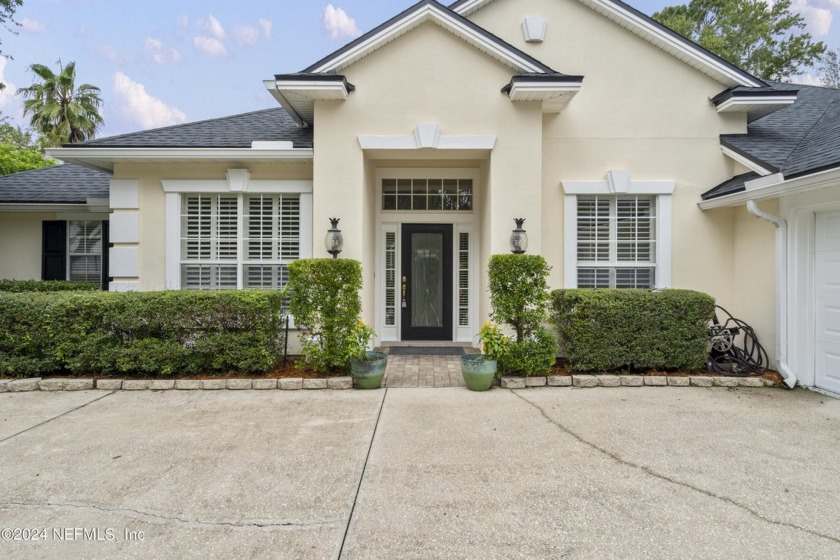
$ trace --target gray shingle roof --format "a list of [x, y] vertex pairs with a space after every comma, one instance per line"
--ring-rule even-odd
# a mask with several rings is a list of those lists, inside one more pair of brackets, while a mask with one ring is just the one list
[[[798, 90], [798, 97], [795, 103], [750, 123], [747, 134], [721, 136], [721, 143], [762, 163], [767, 167], [778, 169], [786, 179], [811, 173], [828, 168], [840, 166], [840, 89], [792, 84], [772, 84], [773, 88], [779, 90]], [[744, 190], [743, 180], [738, 184], [733, 184], [732, 179], [715, 187], [702, 195], [704, 200]]]
[[253, 141], [292, 141], [295, 148], [312, 148], [313, 134], [311, 127], [299, 127], [282, 107], [270, 109], [149, 130], [93, 140], [81, 143], [68, 145], [65, 147], [144, 147], [199, 148], [250, 148]]
[[110, 174], [71, 164], [65, 164], [0, 176], [0, 203], [38, 203], [83, 204], [90, 198], [108, 198]]

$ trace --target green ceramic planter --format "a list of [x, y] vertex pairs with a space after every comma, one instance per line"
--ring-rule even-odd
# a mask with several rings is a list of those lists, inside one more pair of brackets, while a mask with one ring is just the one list
[[497, 361], [493, 357], [481, 354], [467, 354], [461, 356], [461, 368], [463, 377], [466, 385], [469, 390], [478, 391], [485, 391], [490, 389], [496, 374], [497, 366]]
[[380, 352], [375, 352], [367, 351], [368, 360], [362, 361], [351, 359], [351, 370], [355, 386], [361, 389], [378, 389], [385, 374], [387, 363], [387, 355]]

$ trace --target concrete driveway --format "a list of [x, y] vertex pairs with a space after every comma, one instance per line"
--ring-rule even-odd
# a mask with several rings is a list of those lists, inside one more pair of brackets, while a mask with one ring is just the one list
[[4, 558], [646, 558], [840, 558], [840, 401], [802, 390], [643, 387], [587, 389], [550, 388], [472, 393], [462, 388], [295, 392], [270, 391], [17, 393], [0, 395], [0, 555]]

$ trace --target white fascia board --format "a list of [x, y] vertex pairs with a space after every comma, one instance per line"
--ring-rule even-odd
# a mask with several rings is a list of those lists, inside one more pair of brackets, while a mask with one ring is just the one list
[[775, 170], [768, 169], [725, 146], [721, 145], [721, 149], [723, 154], [745, 167], [763, 176], [771, 175]]
[[168, 161], [191, 160], [257, 160], [286, 159], [290, 160], [313, 159], [314, 153], [312, 148], [284, 149], [220, 148], [114, 148], [92, 147], [90, 148], [54, 148], [46, 150], [49, 156], [68, 162], [74, 162], [78, 159], [110, 161]]
[[45, 212], [49, 213], [56, 212], [73, 212], [96, 213], [110, 213], [107, 201], [104, 205], [92, 206], [85, 204], [59, 203], [54, 204], [44, 203], [0, 203], [0, 212]]
[[753, 110], [755, 106], [759, 106], [769, 108], [780, 108], [794, 103], [798, 99], [796, 95], [782, 97], [778, 96], [764, 96], [732, 97], [715, 106], [718, 113], [733, 112], [747, 112]]
[[276, 80], [276, 89], [282, 93], [287, 91], [301, 95], [313, 100], [346, 100], [349, 95], [348, 87], [343, 83], [332, 81], [282, 80]]
[[[654, 44], [666, 50], [672, 49], [687, 59], [693, 61], [705, 69], [705, 73], [731, 86], [740, 85], [751, 87], [760, 87], [766, 85], [757, 80], [752, 80], [712, 57], [701, 50], [683, 42], [660, 29], [649, 21], [608, 0], [579, 0], [580, 2], [639, 35]], [[488, 4], [493, 0], [471, 0], [458, 7], [454, 11], [463, 16], [467, 16]]]
[[734, 68], [707, 54], [697, 47], [693, 47], [689, 44], [663, 31], [650, 21], [642, 18], [619, 5], [608, 0], [578, 0], [582, 3], [641, 36], [656, 45], [668, 51], [672, 51], [679, 58], [696, 63], [698, 69], [730, 86], [739, 85], [750, 87], [760, 87], [766, 85], [756, 79], [750, 79], [740, 73]]
[[275, 80], [264, 80], [263, 83], [268, 91], [275, 99], [289, 114], [299, 126], [303, 126], [308, 123], [299, 115], [297, 111], [285, 97], [277, 89], [276, 85], [277, 81]]
[[[758, 201], [775, 198], [828, 187], [835, 187], [840, 185], [840, 168], [834, 168], [812, 174], [788, 180], [781, 180], [777, 182], [761, 183], [771, 177], [765, 177], [754, 180], [757, 184], [750, 185], [745, 184], [747, 190], [699, 202], [698, 206], [703, 210], [724, 207], [732, 207], [741, 205], [750, 200]], [[781, 177], [781, 174], [776, 174], [772, 177]]]
[[491, 54], [522, 73], [544, 73], [543, 69], [513, 52], [502, 48], [471, 28], [453, 18], [433, 5], [429, 4], [400, 20], [340, 55], [312, 70], [315, 73], [337, 72], [374, 51], [390, 41], [427, 21], [431, 20], [474, 46]]
[[546, 100], [560, 96], [573, 95], [580, 91], [582, 84], [581, 82], [548, 82], [544, 81], [536, 82], [518, 82], [514, 81], [509, 92], [509, 96], [512, 101], [527, 100], [525, 101]]

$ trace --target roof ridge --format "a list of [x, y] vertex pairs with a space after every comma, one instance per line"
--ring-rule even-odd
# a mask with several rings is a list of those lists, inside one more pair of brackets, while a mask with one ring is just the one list
[[94, 139], [79, 143], [67, 144], [61, 146], [71, 148], [88, 146], [105, 140], [113, 140], [150, 132], [169, 130], [181, 127], [203, 124], [204, 123], [222, 121], [239, 117], [280, 110], [286, 112], [283, 107], [272, 107], [268, 108], [219, 117], [210, 118], [161, 127], [147, 129]]
[[820, 113], [819, 117], [815, 119], [812, 126], [808, 128], [807, 132], [803, 135], [796, 144], [790, 151], [785, 159], [779, 167], [782, 169], [786, 168], [788, 163], [805, 140], [809, 138], [812, 133], [828, 112], [835, 104], [840, 103], [840, 100], [835, 100], [826, 105], [825, 109]]

